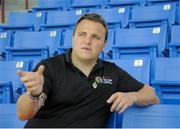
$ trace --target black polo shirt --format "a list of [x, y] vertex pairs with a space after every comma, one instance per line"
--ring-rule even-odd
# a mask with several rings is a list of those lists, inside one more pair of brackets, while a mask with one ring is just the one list
[[71, 53], [70, 51], [65, 54], [54, 57], [47, 59], [41, 61], [33, 71], [36, 71], [40, 64], [45, 65], [44, 76], [44, 81], [45, 79], [43, 90], [47, 95], [47, 99], [44, 105], [38, 112], [35, 117], [29, 120], [25, 126], [26, 127], [44, 128], [63, 127], [106, 127], [107, 120], [110, 114], [110, 110], [111, 104], [108, 104], [106, 101], [112, 94], [118, 91], [123, 92], [137, 91], [142, 88], [144, 84], [139, 82], [133, 78], [127, 73], [113, 63], [102, 61], [99, 59], [88, 77], [87, 77], [76, 67], [72, 64], [71, 57]]

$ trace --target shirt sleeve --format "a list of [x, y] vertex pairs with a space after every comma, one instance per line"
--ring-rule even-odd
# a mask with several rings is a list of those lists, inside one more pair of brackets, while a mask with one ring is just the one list
[[142, 87], [143, 89], [144, 84], [141, 82], [132, 77], [131, 75], [119, 67], [115, 65], [116, 69], [116, 70], [118, 73], [118, 83], [119, 85], [117, 87], [117, 91], [124, 92], [128, 92], [139, 91]]
[[44, 78], [43, 92], [48, 96], [48, 95], [50, 92], [51, 90], [52, 78], [51, 74], [52, 76], [51, 71], [53, 71], [49, 68], [51, 68], [48, 63], [49, 62], [47, 62], [44, 60], [43, 60], [37, 64], [33, 70], [33, 72], [36, 72], [41, 64], [42, 65], [45, 67], [43, 74]]

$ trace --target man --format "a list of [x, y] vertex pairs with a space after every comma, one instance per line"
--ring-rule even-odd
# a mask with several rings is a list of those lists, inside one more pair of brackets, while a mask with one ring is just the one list
[[159, 100], [150, 86], [142, 84], [131, 77], [130, 75], [114, 64], [98, 59], [99, 55], [102, 51], [105, 45], [107, 39], [108, 31], [105, 21], [98, 14], [86, 14], [79, 19], [74, 29], [72, 45], [72, 49], [65, 54], [54, 57], [41, 61], [32, 72], [18, 71], [18, 74], [25, 85], [27, 90], [17, 101], [17, 115], [22, 120], [29, 120], [25, 126], [26, 127], [32, 127], [41, 128], [46, 127], [50, 128], [55, 127], [105, 127], [110, 113], [115, 111], [121, 113], [128, 107], [134, 104], [144, 106], [151, 104], [159, 103]]

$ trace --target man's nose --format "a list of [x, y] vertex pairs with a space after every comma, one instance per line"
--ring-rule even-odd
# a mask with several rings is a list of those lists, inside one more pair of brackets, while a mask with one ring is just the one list
[[86, 44], [90, 44], [91, 42], [91, 37], [87, 36], [84, 41]]

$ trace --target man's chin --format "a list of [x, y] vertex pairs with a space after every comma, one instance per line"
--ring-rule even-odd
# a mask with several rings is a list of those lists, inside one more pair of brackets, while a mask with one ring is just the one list
[[90, 55], [82, 54], [81, 54], [79, 58], [81, 58], [83, 60], [87, 60], [87, 61], [91, 60], [95, 60], [97, 58], [95, 57]]

